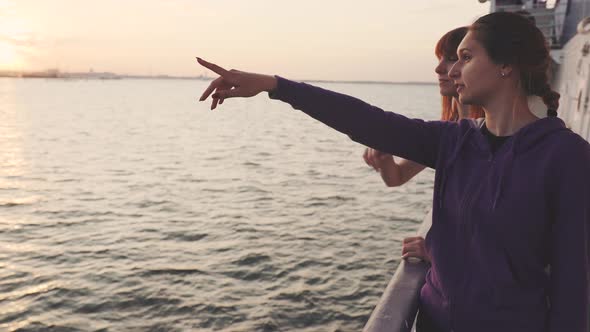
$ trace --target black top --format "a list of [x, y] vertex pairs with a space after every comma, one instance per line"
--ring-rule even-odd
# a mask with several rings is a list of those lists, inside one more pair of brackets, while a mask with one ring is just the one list
[[486, 125], [484, 124], [481, 131], [483, 135], [487, 138], [488, 142], [489, 142], [492, 153], [494, 153], [503, 145], [505, 141], [511, 137], [512, 136], [497, 136], [493, 134], [488, 130]]

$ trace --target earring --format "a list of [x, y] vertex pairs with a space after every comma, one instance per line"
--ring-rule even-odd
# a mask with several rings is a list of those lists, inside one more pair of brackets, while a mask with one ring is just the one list
[[504, 77], [507, 75], [503, 72], [501, 72], [501, 76]]

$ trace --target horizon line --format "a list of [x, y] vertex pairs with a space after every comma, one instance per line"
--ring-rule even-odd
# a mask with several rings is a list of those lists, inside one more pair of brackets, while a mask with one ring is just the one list
[[[190, 79], [209, 81], [216, 79], [205, 75], [191, 76], [182, 76], [163, 74], [119, 74], [105, 71], [101, 72], [90, 71], [88, 72], [63, 72], [56, 69], [48, 69], [43, 71], [2, 70], [0, 70], [0, 77], [17, 78], [41, 78], [74, 79]], [[437, 84], [436, 82], [418, 81], [398, 81], [376, 80], [343, 80], [321, 79], [293, 79], [293, 80], [302, 82], [325, 83], [358, 84], [379, 84], [402, 85], [406, 84], [413, 85], [433, 85]]]

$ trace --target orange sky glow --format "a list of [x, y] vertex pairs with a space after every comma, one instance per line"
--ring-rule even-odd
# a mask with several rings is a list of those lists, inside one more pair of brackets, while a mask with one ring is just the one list
[[56, 69], [63, 71], [107, 71], [125, 74], [160, 74], [192, 76], [206, 73], [193, 61], [196, 55], [228, 67], [258, 72], [278, 74], [297, 79], [414, 81], [435, 81], [433, 47], [440, 36], [450, 29], [467, 24], [489, 11], [489, 3], [481, 4], [476, 0], [372, 0], [365, 2], [334, 0], [303, 0], [288, 2], [264, 0], [237, 1], [233, 0], [128, 0], [124, 1], [114, 0], [0, 0], [0, 70], [26, 71]]

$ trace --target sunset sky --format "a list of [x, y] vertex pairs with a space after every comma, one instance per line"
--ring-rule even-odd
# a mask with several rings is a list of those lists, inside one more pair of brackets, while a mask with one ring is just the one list
[[42, 70], [54, 68], [64, 71], [107, 71], [131, 74], [162, 74], [192, 76], [206, 73], [194, 60], [197, 55], [226, 67], [285, 76], [296, 79], [416, 81], [435, 81], [433, 48], [439, 37], [450, 29], [467, 24], [489, 11], [489, 3], [482, 4], [475, 0], [368, 0], [364, 2], [343, 0], [128, 0], [0, 0], [0, 70]]

